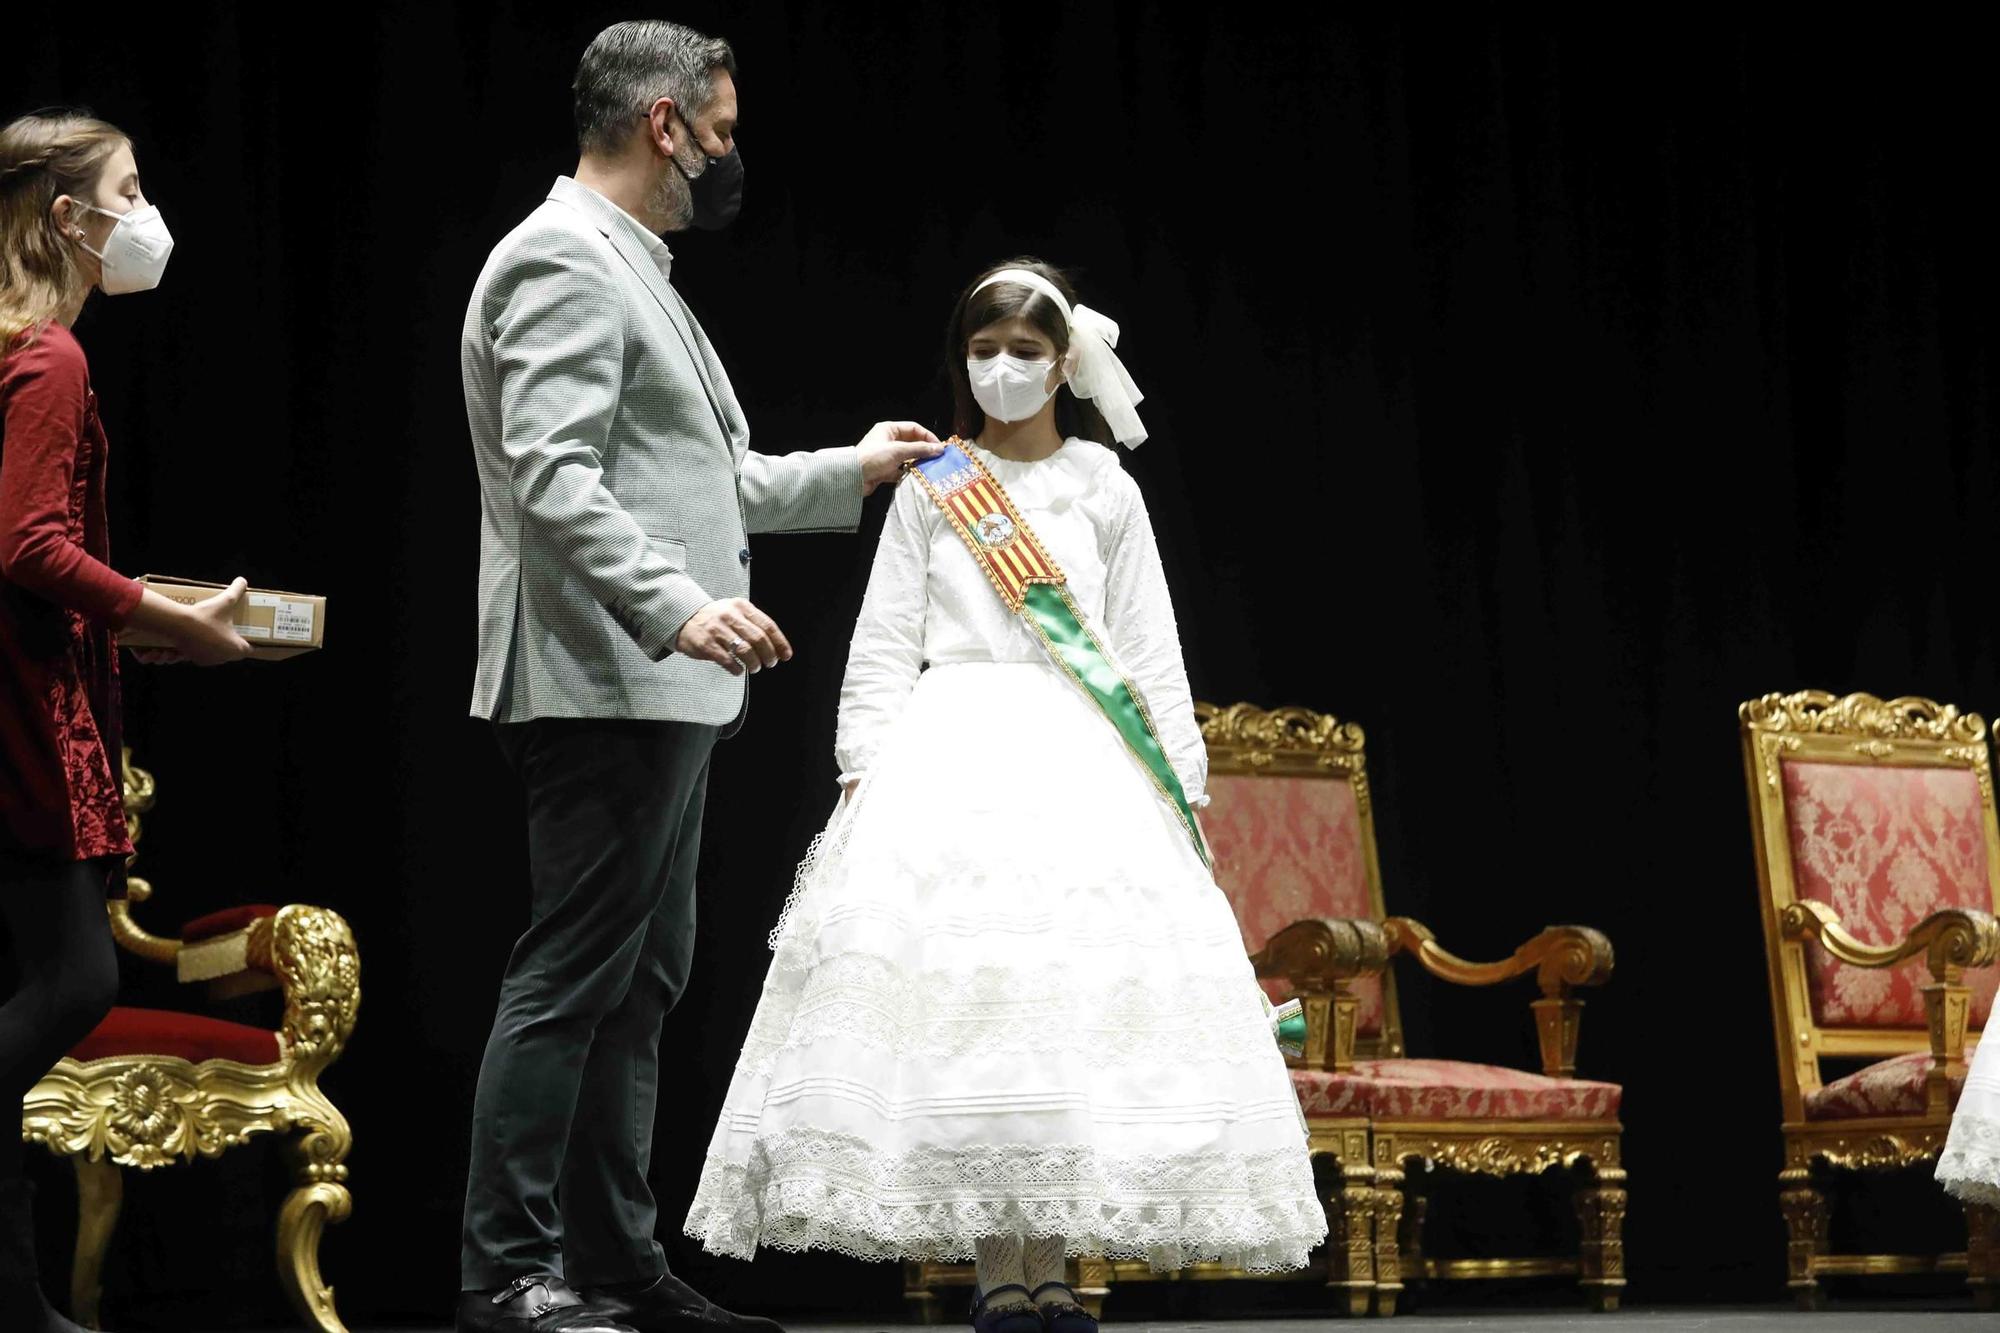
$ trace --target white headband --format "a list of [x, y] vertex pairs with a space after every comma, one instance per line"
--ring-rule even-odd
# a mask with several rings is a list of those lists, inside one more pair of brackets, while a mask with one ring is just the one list
[[1144, 397], [1113, 350], [1119, 338], [1119, 326], [1111, 319], [1082, 304], [1072, 307], [1056, 286], [1038, 274], [1020, 269], [1003, 269], [979, 284], [974, 291], [1002, 282], [1025, 286], [1053, 300], [1066, 318], [1071, 341], [1064, 359], [1064, 371], [1072, 392], [1096, 405], [1119, 444], [1134, 449], [1148, 437], [1135, 409]]

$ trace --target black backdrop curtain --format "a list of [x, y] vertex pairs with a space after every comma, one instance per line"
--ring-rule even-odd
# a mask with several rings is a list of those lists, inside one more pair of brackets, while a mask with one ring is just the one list
[[[1499, 956], [1548, 921], [1598, 924], [1619, 948], [1616, 979], [1589, 1003], [1581, 1070], [1626, 1084], [1635, 1299], [1774, 1296], [1782, 1281], [1776, 1082], [1733, 709], [1751, 695], [1806, 686], [1922, 694], [2000, 711], [1988, 587], [1993, 265], [1983, 135], [1994, 109], [1965, 32], [1698, 22], [1537, 24], [1481, 9], [1384, 26], [1248, 7], [682, 5], [673, 15], [736, 42], [748, 205], [732, 232], [675, 238], [675, 277], [723, 353], [764, 450], [847, 442], [880, 417], [948, 424], [937, 350], [952, 295], [983, 264], [1026, 251], [1078, 268], [1085, 300], [1120, 320], [1153, 440], [1129, 459], [1158, 525], [1198, 698], [1312, 705], [1366, 726], [1389, 900], [1469, 956]], [[519, 804], [488, 734], [468, 718], [477, 504], [455, 365], [463, 305], [489, 247], [573, 165], [568, 84], [588, 38], [627, 10], [593, 4], [164, 9], [128, 23], [94, 7], [30, 7], [7, 19], [4, 111], [81, 101], [128, 129], [179, 245], [159, 293], [94, 302], [80, 325], [113, 443], [113, 531], [120, 566], [321, 591], [332, 599], [325, 654], [222, 671], [129, 669], [129, 736], [162, 785], [143, 848], [157, 929], [235, 900], [320, 901], [348, 915], [360, 939], [366, 1000], [355, 1045], [326, 1082], [356, 1124], [354, 1220], [328, 1234], [327, 1268], [351, 1317], [439, 1314], [452, 1296], [470, 1091], [504, 956], [526, 910]], [[694, 988], [672, 1020], [656, 1175], [675, 1232], [763, 971], [763, 940], [805, 844], [834, 801], [831, 727], [845, 646], [883, 506], [874, 500], [862, 534], [763, 541], [755, 595], [800, 646], [797, 662], [756, 680], [749, 727], [716, 757]], [[184, 1320], [195, 1293], [235, 1284], [202, 1325], [277, 1313], [266, 1231], [284, 1179], [259, 1153], [131, 1183], [108, 1307], [131, 1327]], [[894, 1314], [896, 1274], [835, 1259], [711, 1262], [679, 1244], [675, 1262], [726, 1300]], [[1404, 978], [1415, 1050], [1534, 1067], [1529, 995], [1457, 992]], [[46, 1162], [45, 1247], [66, 1250], [65, 1177]], [[1468, 1240], [1513, 1241], [1504, 1200], [1473, 1200]], [[1909, 1226], [1949, 1227], [1945, 1208], [1912, 1187]], [[167, 1004], [184, 998], [133, 971], [127, 992]]]

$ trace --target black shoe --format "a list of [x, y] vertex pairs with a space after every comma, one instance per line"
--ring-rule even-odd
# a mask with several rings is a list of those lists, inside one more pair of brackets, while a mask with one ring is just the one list
[[618, 1319], [642, 1333], [785, 1333], [779, 1324], [767, 1318], [735, 1314], [710, 1301], [669, 1272], [638, 1288], [590, 1288], [586, 1294], [593, 1307]]
[[992, 1298], [1005, 1293], [1018, 1292], [1025, 1296], [1030, 1294], [1021, 1284], [1005, 1284], [985, 1293], [974, 1287], [970, 1321], [975, 1333], [1043, 1333], [1043, 1320], [1033, 1303], [1020, 1303], [997, 1307], [991, 1305]]
[[511, 1285], [495, 1290], [461, 1292], [456, 1315], [456, 1333], [635, 1333], [634, 1329], [585, 1302], [562, 1279], [543, 1274], [516, 1279]]
[[26, 1182], [16, 1180], [0, 1186], [0, 1312], [5, 1314], [6, 1328], [27, 1333], [87, 1333], [83, 1328], [57, 1314], [47, 1303], [40, 1287], [33, 1240], [32, 1195]]

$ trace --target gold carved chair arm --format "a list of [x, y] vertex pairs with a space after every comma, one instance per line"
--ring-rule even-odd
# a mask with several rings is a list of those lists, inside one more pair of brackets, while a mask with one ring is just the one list
[[281, 984], [272, 957], [272, 918], [259, 918], [224, 936], [192, 942], [152, 934], [135, 919], [131, 905], [146, 902], [152, 895], [152, 886], [146, 879], [130, 877], [125, 900], [112, 899], [107, 905], [110, 927], [116, 943], [130, 953], [153, 962], [175, 966], [182, 982], [207, 982], [213, 999], [226, 999], [256, 991], [274, 989]]
[[[134, 920], [131, 913], [132, 904], [145, 902], [151, 897], [152, 887], [146, 879], [128, 876], [126, 898], [109, 900], [107, 908], [111, 930], [116, 944], [135, 955], [157, 963], [170, 964], [177, 962], [181, 941], [152, 935]], [[151, 772], [133, 764], [131, 747], [121, 749], [122, 800], [129, 835], [135, 847], [141, 838], [143, 817], [154, 805], [157, 793], [156, 780]], [[138, 857], [128, 857], [128, 865]]]
[[1990, 913], [1974, 909], [1947, 909], [1935, 912], [1916, 925], [1903, 939], [1887, 945], [1869, 945], [1847, 931], [1830, 905], [1814, 901], [1797, 901], [1785, 907], [1780, 928], [1785, 939], [1814, 942], [1845, 963], [1866, 968], [1890, 968], [1922, 953], [1932, 979], [1923, 989], [1932, 1060], [1927, 1093], [1928, 1108], [1932, 1113], [1947, 1114], [1951, 1105], [1950, 1085], [1963, 1079], [1966, 1068], [1964, 1053], [1969, 1022], [1970, 990], [1963, 984], [1964, 969], [1990, 966], [2000, 959], [2000, 922]]
[[349, 924], [331, 909], [302, 905], [285, 906], [270, 922], [271, 953], [269, 965], [281, 984], [286, 999], [281, 1030], [288, 1051], [307, 1069], [318, 1071], [338, 1057], [354, 1031], [360, 1000], [358, 951]]
[[1308, 918], [1290, 924], [1270, 937], [1263, 948], [1249, 957], [1257, 977], [1289, 980], [1303, 1005], [1307, 1024], [1306, 1049], [1297, 1062], [1305, 1068], [1343, 1070], [1353, 1067], [1359, 1001], [1350, 988], [1353, 978], [1384, 972], [1391, 952], [1382, 926], [1369, 920]]
[[1614, 967], [1614, 952], [1607, 936], [1591, 927], [1571, 925], [1547, 927], [1502, 961], [1477, 963], [1462, 959], [1438, 945], [1432, 930], [1410, 917], [1391, 917], [1382, 924], [1391, 953], [1409, 953], [1434, 976], [1456, 984], [1474, 986], [1493, 985], [1534, 971], [1543, 996], [1531, 1004], [1535, 1016], [1544, 1075], [1554, 1078], [1574, 1078], [1583, 1002], [1571, 993], [1574, 988], [1607, 983]]
[[1924, 952], [1934, 980], [1957, 982], [1964, 968], [1987, 966], [2000, 959], [2000, 924], [1993, 915], [1976, 909], [1944, 909], [1925, 918], [1900, 941], [1880, 946], [1867, 944], [1845, 930], [1832, 906], [1814, 901], [1797, 901], [1784, 908], [1781, 928], [1786, 939], [1812, 940], [1845, 963], [1868, 968], [1891, 967]]
[[130, 953], [156, 963], [174, 964], [179, 956], [181, 942], [177, 939], [154, 936], [135, 921], [131, 913], [131, 904], [145, 902], [152, 894], [151, 884], [142, 878], [128, 878], [126, 899], [111, 899], [107, 906], [110, 926], [115, 942]]

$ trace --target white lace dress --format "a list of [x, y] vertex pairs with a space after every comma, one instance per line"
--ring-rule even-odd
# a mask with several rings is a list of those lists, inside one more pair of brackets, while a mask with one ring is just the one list
[[1935, 1176], [1950, 1193], [1969, 1203], [2000, 1207], [2000, 1033], [1989, 1022], [1988, 1035], [1975, 1049], [1968, 1075], [1953, 1114], [1946, 1145], [1939, 1159]]
[[[828, 1249], [867, 1259], [970, 1259], [981, 1236], [1064, 1236], [1070, 1253], [1144, 1259], [1163, 1269], [1211, 1259], [1265, 1272], [1301, 1267], [1327, 1228], [1313, 1185], [1303, 1121], [1229, 907], [1168, 806], [1107, 722], [1006, 607], [920, 487], [906, 482], [894, 499], [857, 626], [841, 700], [837, 748], [844, 779], [862, 782], [816, 842], [773, 939], [775, 954], [685, 1226], [710, 1251], [747, 1258], [759, 1247]], [[1191, 802], [1204, 805], [1206, 766], [1153, 534], [1139, 491], [1109, 449], [1073, 440], [1052, 458], [1024, 465], [980, 453], [1068, 577], [1073, 598], [1144, 697]]]

